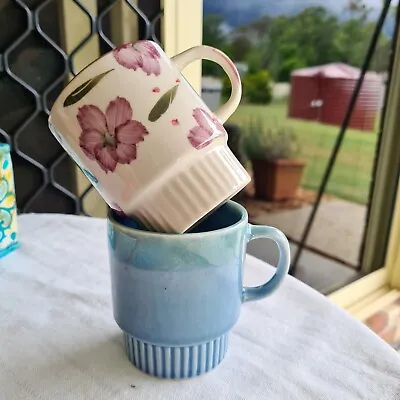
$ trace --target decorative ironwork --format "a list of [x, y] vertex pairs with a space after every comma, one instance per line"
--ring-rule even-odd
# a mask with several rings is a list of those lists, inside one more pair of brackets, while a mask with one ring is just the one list
[[[84, 206], [84, 200], [94, 188], [89, 184], [82, 194], [77, 194], [75, 165], [51, 134], [47, 126], [47, 119], [52, 105], [66, 83], [69, 76], [77, 73], [74, 62], [76, 56], [96, 34], [99, 39], [100, 55], [115, 47], [110, 34], [112, 24], [111, 11], [121, 0], [97, 0], [97, 15], [93, 15], [83, 2], [78, 0], [0, 0], [1, 11], [0, 20], [0, 142], [6, 142], [11, 146], [15, 177], [18, 212], [53, 212], [89, 215]], [[88, 19], [89, 31], [68, 55], [64, 50], [61, 41], [62, 20], [57, 21], [54, 16], [61, 15], [63, 4], [70, 2]], [[124, 0], [131, 12], [137, 15], [140, 39], [150, 39], [160, 43], [160, 22], [162, 14], [159, 0], [140, 0], [135, 2]]]

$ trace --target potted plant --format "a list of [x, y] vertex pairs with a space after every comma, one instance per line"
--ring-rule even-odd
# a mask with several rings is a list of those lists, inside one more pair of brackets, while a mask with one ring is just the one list
[[256, 121], [252, 120], [247, 127], [244, 138], [244, 146], [246, 153], [252, 164], [253, 170], [253, 175], [256, 197], [271, 201], [276, 201], [294, 198], [300, 185], [305, 164], [303, 160], [298, 159], [300, 148], [297, 138], [291, 128], [278, 126], [273, 128], [265, 127], [260, 120]]

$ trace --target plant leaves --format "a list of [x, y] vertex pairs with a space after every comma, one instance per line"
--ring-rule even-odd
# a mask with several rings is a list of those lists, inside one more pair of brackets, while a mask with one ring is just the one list
[[64, 108], [72, 105], [76, 103], [80, 100], [91, 90], [109, 73], [115, 69], [111, 69], [109, 70], [104, 72], [88, 80], [79, 86], [71, 93], [67, 96], [63, 104]]
[[173, 101], [176, 95], [177, 91], [179, 85], [176, 85], [162, 95], [153, 108], [150, 112], [148, 118], [149, 121], [154, 122], [156, 121], [166, 112]]

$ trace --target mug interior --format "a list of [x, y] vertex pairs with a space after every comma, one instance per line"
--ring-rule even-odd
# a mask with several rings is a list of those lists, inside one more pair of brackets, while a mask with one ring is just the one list
[[[244, 208], [238, 204], [232, 201], [229, 201], [212, 212], [196, 225], [184, 234], [205, 233], [225, 229], [237, 224], [246, 218], [246, 213]], [[110, 219], [126, 227], [147, 232], [151, 232], [135, 220], [127, 216], [121, 214], [110, 209]], [[165, 234], [169, 236], [173, 234]]]

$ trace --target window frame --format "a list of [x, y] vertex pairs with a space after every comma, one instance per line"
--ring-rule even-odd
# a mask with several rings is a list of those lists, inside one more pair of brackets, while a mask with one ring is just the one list
[[380, 142], [377, 152], [377, 159], [374, 174], [374, 181], [371, 192], [369, 213], [367, 219], [365, 238], [361, 256], [361, 269], [363, 277], [336, 291], [328, 296], [334, 303], [347, 310], [358, 319], [364, 320], [399, 297], [400, 283], [400, 172], [400, 136], [397, 129], [400, 125], [400, 115], [397, 111], [400, 107], [400, 93], [398, 89], [400, 82], [400, 34], [399, 30], [400, 10], [398, 6], [396, 17], [396, 26], [386, 99], [386, 106], [381, 125], [382, 129]]

